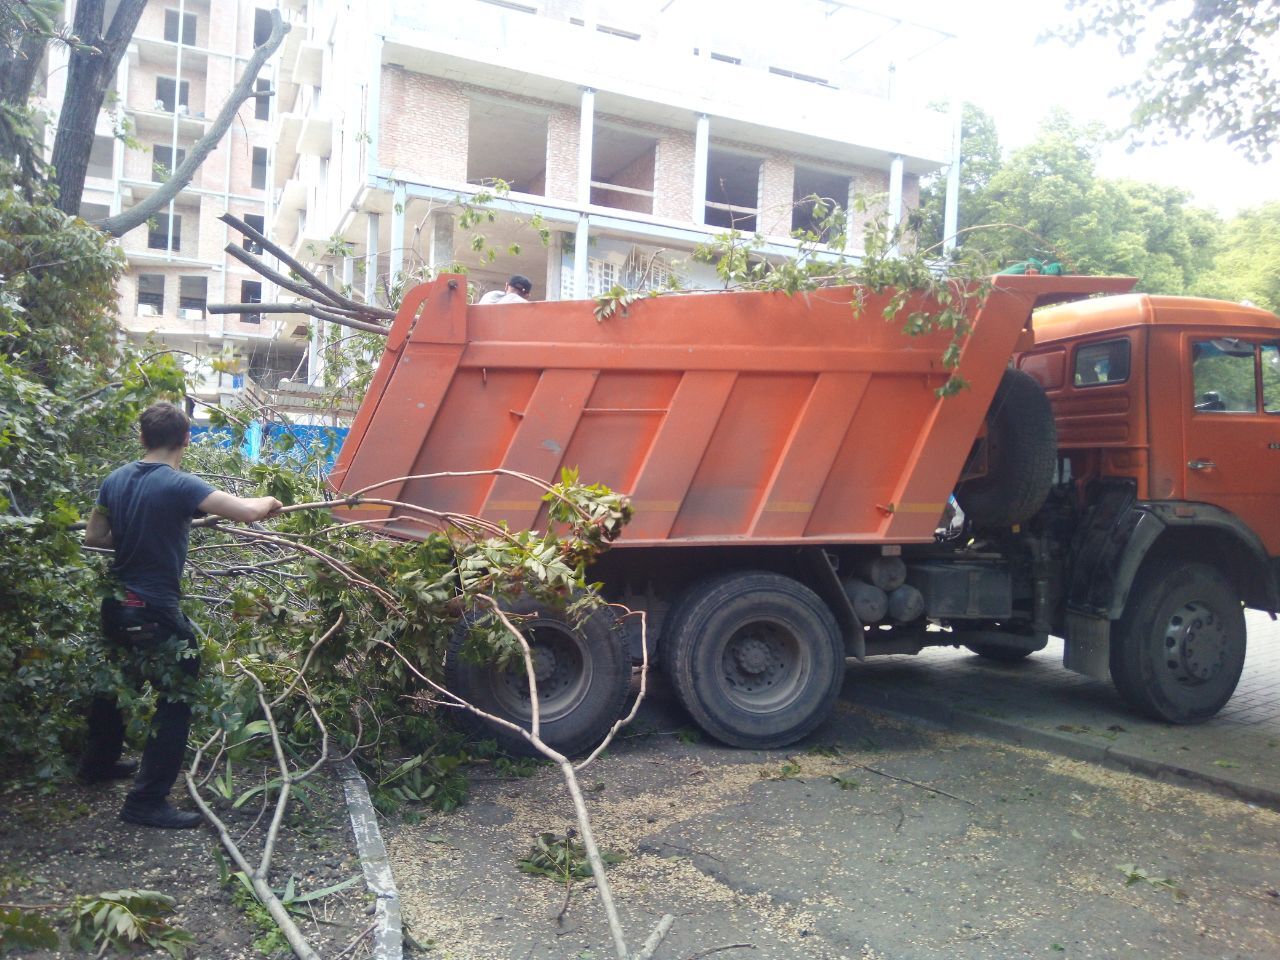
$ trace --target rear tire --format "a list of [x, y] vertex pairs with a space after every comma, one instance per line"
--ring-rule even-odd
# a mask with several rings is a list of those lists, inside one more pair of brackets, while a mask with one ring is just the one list
[[1039, 383], [1024, 371], [1005, 369], [986, 417], [988, 470], [987, 475], [964, 481], [956, 490], [955, 495], [967, 519], [977, 527], [1010, 526], [1026, 521], [1041, 508], [1052, 486], [1057, 456], [1056, 428], [1050, 403]]
[[705, 733], [730, 746], [766, 749], [792, 744], [819, 726], [833, 710], [844, 675], [844, 645], [833, 614], [815, 592], [792, 578], [767, 572], [738, 572], [710, 579], [690, 589], [680, 604], [662, 638], [663, 662], [680, 701]]
[[[600, 742], [620, 715], [630, 687], [631, 662], [623, 631], [615, 629], [615, 618], [605, 609], [594, 610], [579, 620], [570, 620], [563, 611], [544, 608], [528, 597], [506, 606], [506, 612], [526, 619], [517, 624], [533, 651], [539, 694], [541, 739], [567, 757], [584, 753]], [[530, 730], [532, 709], [523, 658], [504, 669], [491, 664], [469, 662], [461, 653], [472, 625], [485, 614], [479, 611], [463, 618], [452, 633], [446, 657], [445, 678], [448, 689], [480, 709]], [[495, 737], [507, 752], [529, 756], [540, 755], [530, 742], [514, 732], [484, 721], [469, 712], [459, 711], [460, 723], [478, 735]]]
[[1204, 722], [1216, 714], [1232, 697], [1241, 674], [1245, 657], [1247, 634], [1241, 601], [1226, 578], [1215, 567], [1202, 563], [1174, 559], [1149, 565], [1139, 574], [1122, 617], [1114, 624], [1110, 654], [1110, 672], [1119, 694], [1131, 707], [1151, 717], [1177, 724]]

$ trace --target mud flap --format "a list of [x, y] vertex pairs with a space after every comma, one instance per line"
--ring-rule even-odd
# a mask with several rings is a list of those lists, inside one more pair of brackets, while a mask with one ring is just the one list
[[1065, 668], [1099, 680], [1110, 681], [1110, 620], [1069, 612], [1067, 616], [1067, 636], [1065, 640], [1063, 663]]

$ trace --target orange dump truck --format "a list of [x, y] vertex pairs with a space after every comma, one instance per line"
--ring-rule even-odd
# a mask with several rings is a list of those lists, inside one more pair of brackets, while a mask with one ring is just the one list
[[[1280, 320], [1265, 311], [1213, 301], [1133, 295], [1127, 278], [1000, 276], [973, 315], [958, 367], [969, 388], [940, 399], [947, 331], [913, 337], [882, 317], [888, 296], [841, 287], [791, 297], [776, 293], [706, 293], [650, 299], [598, 323], [591, 301], [469, 307], [463, 279], [445, 276], [408, 294], [394, 322], [384, 357], [330, 477], [335, 490], [352, 491], [386, 479], [448, 471], [475, 475], [409, 480], [378, 495], [527, 528], [542, 528], [547, 516], [536, 490], [513, 478], [482, 473], [499, 467], [555, 481], [564, 466], [631, 496], [635, 518], [592, 572], [608, 599], [648, 613], [650, 651], [698, 725], [725, 744], [776, 747], [808, 734], [830, 714], [849, 659], [961, 644], [986, 657], [1013, 662], [1044, 646], [1050, 633], [1064, 638], [1066, 667], [1112, 681], [1134, 708], [1175, 723], [1208, 719], [1230, 698], [1241, 672], [1246, 641], [1243, 605], [1273, 612], [1280, 606]], [[535, 650], [544, 737], [571, 752], [599, 739], [620, 710], [640, 644], [634, 623], [595, 616], [574, 622], [555, 610], [527, 610], [526, 632]], [[455, 690], [504, 717], [527, 722], [531, 709], [523, 672], [469, 666], [454, 655], [446, 667]], [[387, 509], [362, 504], [360, 519], [383, 518], [393, 534], [422, 536], [422, 526]]]

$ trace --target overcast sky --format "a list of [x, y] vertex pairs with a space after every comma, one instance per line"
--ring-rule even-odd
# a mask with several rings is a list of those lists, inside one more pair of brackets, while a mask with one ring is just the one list
[[[1066, 107], [1077, 121], [1097, 120], [1118, 131], [1125, 125], [1132, 104], [1110, 91], [1136, 76], [1142, 65], [1141, 57], [1120, 57], [1114, 41], [1095, 39], [1072, 48], [1058, 41], [1036, 42], [1040, 35], [1066, 20], [1064, 0], [849, 0], [839, 11], [819, 0], [646, 0], [668, 10], [667, 15], [705, 24], [708, 35], [751, 34], [776, 57], [802, 62], [806, 55], [816, 60], [853, 54], [861, 66], [874, 74], [884, 57], [895, 59], [901, 92], [928, 100], [947, 99], [953, 90], [994, 115], [1005, 152], [1033, 140], [1039, 120], [1055, 105]], [[1197, 202], [1225, 214], [1280, 197], [1280, 153], [1269, 165], [1253, 166], [1223, 143], [1207, 143], [1200, 138], [1127, 152], [1125, 141], [1106, 146], [1098, 168], [1103, 175], [1148, 180], [1189, 190]], [[1191, 0], [1181, 0], [1171, 8], [1189, 7]], [[937, 31], [955, 35], [945, 42]]]
[[[957, 65], [949, 72], [958, 87], [995, 117], [1004, 147], [1021, 146], [1034, 136], [1037, 119], [1054, 103], [1064, 106], [1079, 120], [1099, 120], [1114, 128], [1123, 127], [1132, 106], [1126, 98], [1110, 96], [1110, 91], [1136, 75], [1142, 60], [1120, 56], [1113, 41], [1094, 40], [1073, 48], [1057, 41], [1035, 42], [1038, 35], [1064, 19], [1062, 0], [968, 0], [948, 3], [935, 0], [897, 0], [892, 6], [902, 15], [924, 20], [952, 21]], [[1225, 214], [1280, 197], [1280, 157], [1263, 166], [1250, 164], [1223, 142], [1207, 143], [1199, 137], [1128, 153], [1123, 142], [1106, 147], [1099, 168], [1104, 175], [1148, 180], [1181, 187], [1192, 192], [1196, 200]]]

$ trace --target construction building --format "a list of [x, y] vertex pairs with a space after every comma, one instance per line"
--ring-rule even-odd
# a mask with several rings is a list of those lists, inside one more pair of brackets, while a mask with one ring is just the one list
[[[259, 82], [265, 95], [244, 105], [237, 123], [167, 213], [123, 238], [130, 265], [121, 298], [121, 323], [132, 337], [150, 334], [199, 354], [234, 349], [246, 358], [244, 383], [319, 378], [327, 333], [302, 314], [211, 316], [208, 302], [277, 299], [276, 291], [222, 251], [240, 238], [215, 219], [225, 209], [265, 226], [272, 239], [361, 295], [386, 302], [404, 281], [463, 264], [479, 295], [519, 272], [534, 280], [533, 299], [584, 298], [613, 287], [716, 286], [714, 269], [689, 257], [695, 247], [731, 227], [763, 238], [766, 252], [783, 257], [797, 248], [791, 232], [813, 221], [803, 198], [815, 194], [847, 205], [855, 195], [870, 197], [893, 223], [918, 202], [920, 177], [945, 167], [952, 153], [952, 121], [904, 94], [905, 63], [949, 40], [942, 31], [844, 0], [735, 0], [455, 0], [445, 8], [405, 0], [162, 0], [149, 4], [119, 78], [119, 104], [138, 146], [116, 139], [105, 116], [84, 197], [87, 217], [120, 210], [146, 194], [207, 126], [277, 8], [292, 28]], [[227, 390], [225, 375], [205, 390]]]

